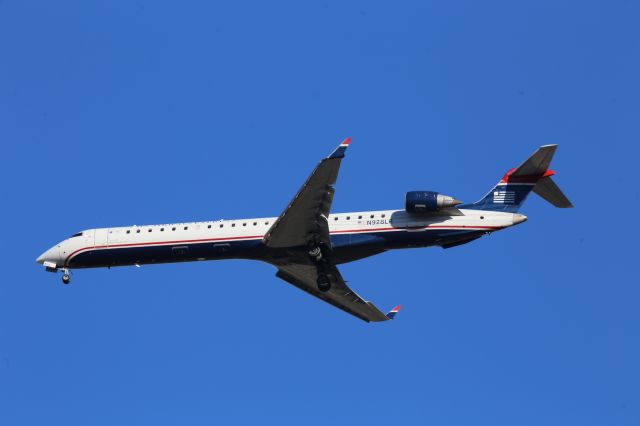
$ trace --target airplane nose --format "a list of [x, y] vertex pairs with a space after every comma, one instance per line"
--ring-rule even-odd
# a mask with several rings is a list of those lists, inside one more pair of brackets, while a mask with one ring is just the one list
[[516, 214], [518, 213], [514, 214], [513, 215], [513, 225], [516, 225], [526, 221], [528, 219], [527, 216], [520, 214]]
[[44, 264], [44, 262], [51, 262], [56, 264], [60, 263], [60, 259], [59, 250], [57, 246], [54, 246], [43, 253], [36, 259], [36, 263], [40, 264]]

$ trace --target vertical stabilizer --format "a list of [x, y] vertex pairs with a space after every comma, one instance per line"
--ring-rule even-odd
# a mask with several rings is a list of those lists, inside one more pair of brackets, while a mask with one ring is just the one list
[[556, 173], [548, 168], [557, 149], [557, 145], [544, 145], [539, 148], [517, 168], [509, 170], [495, 187], [480, 200], [475, 203], [456, 206], [460, 208], [465, 208], [494, 211], [517, 212], [532, 190], [544, 199], [557, 207], [572, 207], [571, 203], [550, 178]]

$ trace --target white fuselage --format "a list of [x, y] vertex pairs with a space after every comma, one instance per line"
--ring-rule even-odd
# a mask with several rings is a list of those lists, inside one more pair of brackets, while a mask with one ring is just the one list
[[[204, 260], [233, 257], [255, 258], [260, 255], [250, 255], [277, 218], [273, 217], [135, 226], [91, 229], [83, 231], [57, 244], [39, 257], [36, 261], [54, 269], [61, 268], [118, 266], [145, 263], [160, 263], [190, 260]], [[368, 244], [383, 244], [382, 251], [397, 248], [445, 244], [453, 234], [459, 239], [460, 235], [488, 233], [508, 227], [526, 220], [526, 216], [510, 213], [463, 209], [454, 215], [430, 214], [410, 214], [403, 210], [392, 210], [338, 213], [329, 216], [329, 227], [333, 245], [348, 253], [349, 249], [359, 250]], [[175, 255], [164, 253], [154, 256], [150, 252], [169, 246]], [[81, 255], [82, 261], [74, 262]]]

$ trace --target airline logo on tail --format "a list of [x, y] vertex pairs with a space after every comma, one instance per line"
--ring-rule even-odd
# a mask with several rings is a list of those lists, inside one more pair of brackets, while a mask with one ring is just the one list
[[500, 204], [515, 204], [515, 192], [513, 191], [494, 191], [493, 196], [493, 203]]

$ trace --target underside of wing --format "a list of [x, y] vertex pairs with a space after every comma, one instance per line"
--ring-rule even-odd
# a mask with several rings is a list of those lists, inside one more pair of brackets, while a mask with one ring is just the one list
[[367, 322], [385, 321], [393, 317], [398, 309], [386, 315], [371, 303], [364, 300], [346, 285], [332, 258], [332, 248], [329, 230], [328, 220], [334, 193], [334, 185], [337, 179], [341, 161], [350, 142], [348, 137], [326, 158], [321, 161], [292, 200], [262, 239], [265, 246], [286, 255], [273, 264], [279, 269], [276, 276], [326, 302]]
[[311, 243], [315, 245], [322, 243], [327, 247], [331, 246], [328, 225], [328, 217], [333, 199], [334, 191], [333, 186], [336, 182], [341, 161], [350, 142], [350, 138], [346, 138], [330, 156], [322, 160], [311, 174], [290, 203], [265, 235], [263, 241], [266, 246], [274, 248], [281, 248], [305, 246]]
[[367, 322], [377, 322], [389, 320], [393, 316], [388, 316], [381, 311], [372, 303], [364, 300], [356, 293], [347, 286], [336, 266], [331, 266], [328, 272], [331, 280], [331, 287], [328, 291], [322, 292], [317, 288], [317, 271], [315, 265], [297, 264], [289, 264], [287, 265], [275, 265], [279, 268], [276, 276], [310, 294], [342, 310]]

